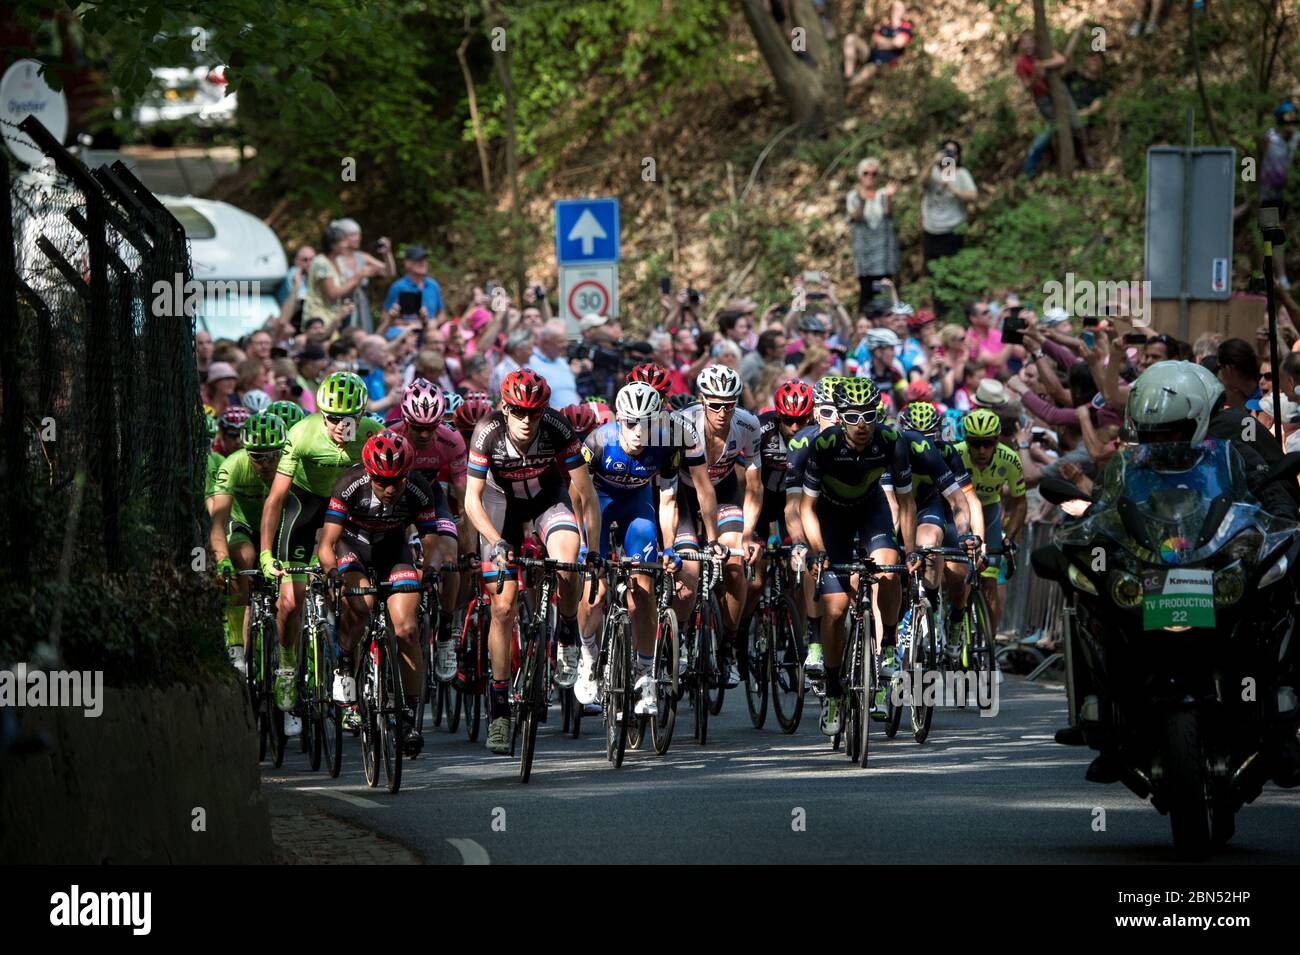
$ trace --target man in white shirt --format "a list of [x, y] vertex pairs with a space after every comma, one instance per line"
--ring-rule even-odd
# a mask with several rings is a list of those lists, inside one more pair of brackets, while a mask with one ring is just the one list
[[564, 322], [560, 320], [552, 320], [542, 327], [536, 339], [536, 347], [528, 361], [528, 366], [547, 380], [551, 390], [550, 405], [556, 409], [578, 403], [580, 399], [574, 374], [567, 359], [568, 345]]

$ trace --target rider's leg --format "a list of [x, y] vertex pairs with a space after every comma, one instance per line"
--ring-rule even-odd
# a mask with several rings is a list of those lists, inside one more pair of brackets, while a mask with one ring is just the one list
[[[829, 584], [827, 589], [834, 587], [836, 592], [824, 592], [823, 599], [822, 638], [823, 642], [826, 678], [826, 693], [828, 697], [838, 697], [841, 691], [840, 680], [843, 651], [846, 635], [846, 621], [850, 595], [841, 589], [839, 583]], [[828, 582], [833, 575], [827, 574]]]
[[408, 592], [394, 593], [387, 600], [389, 619], [398, 644], [401, 675], [405, 700], [408, 705], [417, 703], [424, 685], [423, 658], [418, 638], [419, 584], [418, 573], [411, 564], [397, 564], [393, 568], [388, 580], [395, 583], [409, 581], [411, 588]]
[[489, 581], [488, 592], [490, 596], [491, 620], [489, 634], [489, 647], [493, 677], [491, 689], [491, 718], [509, 717], [508, 688], [512, 674], [511, 665], [513, 631], [517, 618], [516, 598], [518, 593], [518, 581], [511, 576], [505, 580], [501, 592], [496, 592], [497, 580], [495, 575], [490, 572], [484, 576]]

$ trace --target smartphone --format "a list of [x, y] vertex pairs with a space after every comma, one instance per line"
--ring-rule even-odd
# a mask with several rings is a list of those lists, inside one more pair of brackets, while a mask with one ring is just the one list
[[827, 298], [827, 293], [823, 292], [807, 292], [806, 297], [809, 301], [816, 300], [822, 300]]
[[485, 284], [484, 289], [485, 293], [490, 297], [492, 297], [497, 286], [494, 281], [489, 281]]
[[1031, 438], [1031, 442], [1043, 446], [1047, 446], [1049, 443], [1049, 439], [1045, 432], [1035, 432]]
[[659, 287], [662, 294], [667, 295], [671, 293], [671, 282], [669, 277], [660, 278]]
[[1001, 339], [1004, 344], [1022, 345], [1024, 341], [1023, 331], [1027, 324], [1025, 320], [1018, 315], [1019, 309], [1015, 309], [1017, 314], [1008, 316], [1004, 321]]
[[1144, 345], [1147, 340], [1147, 336], [1141, 332], [1126, 333], [1123, 338], [1124, 343], [1130, 345]]
[[402, 316], [418, 315], [422, 302], [422, 293], [414, 291], [400, 291], [398, 301], [399, 311]]
[[1092, 349], [1095, 345], [1095, 334], [1091, 331], [1083, 331], [1081, 337], [1083, 342], [1087, 348]]

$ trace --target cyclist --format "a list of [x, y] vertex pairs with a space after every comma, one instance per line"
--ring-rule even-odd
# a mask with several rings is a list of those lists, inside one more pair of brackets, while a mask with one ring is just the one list
[[[998, 551], [1019, 537], [1027, 515], [1026, 483], [1022, 464], [1016, 451], [999, 442], [1002, 421], [994, 411], [984, 408], [978, 408], [965, 415], [962, 422], [966, 439], [955, 446], [968, 471], [982, 510], [985, 545], [988, 551]], [[997, 577], [1006, 555], [990, 554], [988, 564], [981, 573], [980, 587], [988, 607], [992, 632], [996, 634], [1001, 611]], [[1003, 488], [1008, 488], [1009, 498], [1004, 515]]]
[[[916, 547], [921, 548], [963, 546], [973, 559], [979, 555], [983, 529], [983, 511], [971, 505], [975, 500], [971, 479], [961, 455], [954, 445], [942, 441], [940, 434], [942, 421], [933, 403], [918, 401], [908, 405], [898, 419], [909, 449], [916, 502]], [[963, 609], [966, 603], [964, 567], [956, 562], [931, 560], [924, 570], [924, 587], [931, 606], [939, 610], [938, 592], [941, 575], [945, 578], [947, 592], [954, 608]]]
[[455, 416], [459, 409], [464, 405], [465, 399], [455, 391], [445, 393], [444, 415], [444, 419], [443, 423], [450, 427], [454, 428]]
[[[619, 525], [619, 549], [634, 561], [653, 562], [659, 558], [658, 533], [671, 540], [677, 522], [675, 496], [681, 452], [660, 432], [667, 419], [661, 416], [662, 398], [650, 384], [634, 381], [621, 388], [615, 399], [616, 420], [589, 432], [581, 450], [590, 470], [601, 513], [598, 549], [603, 558], [611, 553], [611, 524]], [[656, 609], [652, 578], [644, 574], [632, 574], [627, 595], [628, 610], [636, 645], [635, 690], [640, 693], [636, 714], [657, 715], [656, 687], [653, 674]], [[574, 689], [576, 698], [585, 705], [596, 697], [597, 638], [604, 619], [604, 583], [595, 606], [583, 601], [578, 609], [582, 636], [582, 663]], [[657, 510], [651, 485], [653, 480], [660, 491]], [[664, 555], [670, 562], [675, 555], [669, 546]]]
[[580, 439], [585, 439], [587, 435], [596, 428], [597, 424], [596, 414], [589, 404], [578, 403], [559, 409]]
[[210, 443], [205, 462], [205, 472], [204, 493], [206, 505], [211, 516], [211, 499], [214, 491], [217, 474], [221, 463], [224, 459], [225, 455], [213, 449], [213, 445], [216, 441], [219, 433], [219, 427], [215, 418], [211, 415], [205, 415], [205, 433]]
[[241, 446], [242, 428], [252, 415], [242, 404], [225, 408], [217, 419], [218, 433], [213, 440], [211, 451], [226, 457], [238, 450]]
[[[821, 433], [838, 424], [838, 412], [835, 407], [834, 389], [839, 381], [847, 380], [839, 376], [826, 376], [819, 380], [812, 389], [814, 421], [789, 439], [785, 485], [786, 500], [784, 515], [793, 546], [791, 557], [791, 571], [798, 572], [806, 571], [807, 541], [800, 518], [805, 464], [814, 439]], [[813, 574], [804, 575], [803, 608], [807, 618], [807, 652], [804, 670], [809, 678], [818, 679], [824, 674], [823, 650], [821, 642], [822, 601], [815, 598], [816, 589]]]
[[901, 408], [903, 401], [903, 393], [908, 383], [907, 376], [895, 355], [902, 344], [897, 334], [888, 328], [876, 328], [867, 332], [865, 342], [871, 358], [859, 374], [870, 379], [879, 389], [886, 404], [890, 409]]
[[279, 417], [284, 423], [286, 430], [291, 428], [305, 417], [306, 413], [300, 405], [288, 400], [280, 400], [271, 403], [265, 410], [269, 413]]
[[453, 415], [453, 424], [468, 448], [468, 442], [478, 421], [492, 413], [491, 402], [485, 398], [477, 398], [462, 403]]
[[[405, 388], [400, 406], [401, 420], [390, 427], [393, 432], [407, 438], [414, 454], [413, 471], [429, 485], [446, 489], [435, 540], [437, 565], [455, 564], [458, 558], [458, 529], [453, 514], [459, 512], [466, 482], [467, 454], [464, 440], [456, 430], [443, 423], [445, 404], [443, 392], [438, 386], [423, 378], [416, 378]], [[454, 677], [456, 669], [455, 643], [452, 639], [452, 609], [458, 606], [460, 574], [447, 572], [441, 579], [439, 620], [431, 621], [437, 628], [435, 671], [439, 680], [446, 681]]]
[[[326, 509], [317, 554], [322, 570], [349, 588], [369, 586], [373, 580], [389, 583], [396, 591], [386, 598], [388, 618], [399, 647], [406, 746], [417, 754], [424, 740], [415, 725], [415, 709], [424, 685], [423, 658], [418, 642], [419, 587], [434, 567], [446, 503], [439, 484], [429, 484], [414, 469], [417, 456], [411, 439], [388, 429], [370, 437], [362, 449], [362, 463], [348, 468], [335, 483]], [[335, 697], [353, 697], [356, 688], [347, 685], [350, 663], [374, 603], [374, 596], [350, 597], [342, 602], [337, 632], [341, 658], [350, 662], [335, 678]], [[423, 557], [419, 574], [406, 529], [413, 524], [420, 538]]]
[[[760, 426], [759, 456], [763, 497], [757, 526], [759, 538], [764, 539], [773, 532], [778, 544], [785, 535], [787, 522], [785, 516], [787, 500], [785, 488], [789, 454], [788, 442], [812, 423], [814, 402], [812, 386], [794, 378], [781, 383], [775, 391], [772, 409], [758, 415]], [[754, 608], [762, 591], [765, 567], [761, 560], [756, 566], [747, 596], [745, 610], [739, 631], [743, 639], [748, 633]], [[748, 677], [748, 654], [743, 652], [738, 655], [739, 675], [742, 680]]]
[[[839, 383], [835, 395], [840, 424], [815, 438], [806, 460], [800, 516], [808, 547], [835, 565], [855, 560], [855, 540], [861, 536], [872, 561], [881, 564], [897, 563], [899, 555], [894, 522], [884, 488], [889, 486], [897, 499], [903, 548], [912, 551], [916, 507], [911, 491], [910, 460], [903, 442], [876, 427], [880, 392], [868, 378], [850, 378]], [[846, 616], [857, 577], [828, 572], [822, 575], [825, 619], [821, 628], [826, 657], [826, 692], [822, 702], [821, 732], [832, 737], [841, 727], [839, 706], [841, 662], [846, 634]], [[894, 646], [901, 599], [899, 575], [892, 573], [879, 577], [876, 599], [882, 622], [881, 648]]]
[[[502, 409], [479, 421], [471, 438], [465, 512], [479, 535], [485, 581], [505, 577], [501, 593], [492, 592], [489, 646], [493, 676], [490, 693], [491, 708], [487, 748], [498, 755], [510, 752], [509, 689], [511, 674], [511, 637], [517, 618], [517, 573], [509, 565], [524, 539], [524, 524], [534, 521], [549, 557], [570, 563], [577, 560], [583, 528], [599, 528], [600, 510], [576, 435], [564, 416], [548, 406], [550, 387], [534, 370], [525, 367], [507, 375], [501, 385]], [[568, 687], [575, 681], [578, 659], [576, 614], [582, 583], [576, 572], [559, 573], [557, 683]], [[562, 476], [568, 470], [574, 503], [582, 517], [582, 528], [572, 509]]]
[[[362, 449], [369, 437], [383, 430], [382, 425], [363, 415], [369, 397], [362, 378], [351, 372], [333, 372], [321, 383], [316, 394], [317, 412], [306, 417], [288, 431], [286, 444], [261, 513], [259, 565], [267, 577], [281, 580], [276, 612], [280, 646], [280, 662], [276, 677], [277, 706], [290, 711], [296, 703], [295, 669], [297, 636], [306, 584], [300, 575], [286, 577], [279, 564], [307, 564], [316, 552], [316, 536], [323, 524], [331, 492], [342, 473], [360, 461]], [[340, 657], [339, 672], [351, 675], [350, 661]], [[338, 703], [352, 703], [352, 699], [335, 698]], [[355, 725], [355, 713], [350, 713], [349, 725]]]
[[[240, 449], [222, 460], [216, 476], [211, 503], [210, 545], [215, 558], [217, 575], [255, 568], [260, 545], [260, 521], [265, 500], [286, 440], [287, 430], [282, 419], [267, 411], [250, 418], [243, 426]], [[249, 589], [247, 578], [235, 578], [236, 593], [225, 611], [227, 651], [233, 665], [242, 673], [246, 672], [244, 621]]]
[[[715, 552], [720, 558], [726, 551], [744, 547], [746, 560], [754, 563], [763, 548], [753, 537], [762, 507], [763, 490], [759, 447], [760, 423], [755, 416], [737, 406], [744, 385], [736, 371], [722, 364], [707, 366], [696, 379], [702, 402], [689, 407], [680, 414], [703, 439], [708, 476], [718, 501], [715, 521], [702, 507], [693, 487], [681, 481], [675, 548], [685, 544], [698, 547], [699, 524]], [[726, 662], [726, 688], [736, 687], [740, 679], [733, 646], [746, 596], [746, 582], [739, 558], [724, 558], [720, 657]], [[697, 580], [696, 571], [684, 568], [682, 576], [692, 593]], [[685, 618], [690, 604], [679, 595], [679, 605], [675, 606], [679, 621]], [[744, 473], [744, 485], [737, 477], [738, 466]]]

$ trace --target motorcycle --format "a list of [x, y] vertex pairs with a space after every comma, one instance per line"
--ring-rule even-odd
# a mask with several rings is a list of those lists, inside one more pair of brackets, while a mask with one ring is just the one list
[[[1065, 589], [1067, 689], [1073, 727], [1084, 743], [1102, 754], [1088, 771], [1091, 781], [1120, 782], [1169, 818], [1175, 850], [1184, 859], [1201, 859], [1233, 837], [1237, 810], [1254, 800], [1276, 771], [1285, 746], [1294, 747], [1300, 707], [1296, 691], [1300, 636], [1295, 633], [1299, 583], [1300, 527], [1262, 509], [1249, 490], [1242, 461], [1225, 443], [1208, 441], [1200, 445], [1148, 444], [1122, 450], [1108, 465], [1095, 499], [1060, 479], [1045, 479], [1040, 491], [1069, 515], [1053, 536], [1053, 543], [1032, 555], [1036, 571]], [[1300, 470], [1300, 454], [1291, 454], [1274, 466], [1263, 480], [1293, 479]]]

